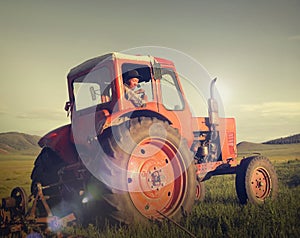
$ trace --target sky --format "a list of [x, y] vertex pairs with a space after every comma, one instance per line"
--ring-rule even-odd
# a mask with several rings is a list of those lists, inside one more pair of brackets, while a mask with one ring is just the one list
[[180, 1], [176, 0], [126, 1], [32, 1], [0, 0], [0, 116], [0, 132], [17, 131], [32, 134], [41, 135], [70, 121], [63, 108], [68, 98], [66, 76], [71, 68], [90, 58], [114, 51], [125, 51], [132, 48], [147, 46], [163, 47], [182, 52], [201, 64], [212, 77], [218, 77], [217, 88], [222, 100], [226, 116], [235, 118], [237, 126], [237, 141], [261, 142], [271, 139], [300, 133], [300, 0], [214, 0], [206, 1], [190, 0]]

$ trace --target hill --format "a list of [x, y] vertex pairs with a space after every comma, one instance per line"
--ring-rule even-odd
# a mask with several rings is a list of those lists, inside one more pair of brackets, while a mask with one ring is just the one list
[[277, 139], [275, 139], [262, 143], [265, 144], [289, 144], [300, 143], [300, 134], [296, 134], [291, 136], [286, 137], [282, 137]]
[[6, 133], [0, 133], [0, 154], [8, 154], [15, 153], [30, 154], [35, 153], [40, 150], [40, 148], [37, 143], [40, 138], [39, 136], [16, 132], [8, 132]]
[[289, 160], [300, 159], [300, 148], [299, 144], [274, 144], [256, 143], [246, 142], [242, 142], [237, 145], [238, 155], [238, 157], [246, 157], [252, 154], [260, 154], [268, 157], [275, 160]]

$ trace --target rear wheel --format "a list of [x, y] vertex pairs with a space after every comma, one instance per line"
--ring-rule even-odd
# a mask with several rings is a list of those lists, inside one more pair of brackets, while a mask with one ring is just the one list
[[262, 204], [267, 198], [274, 199], [277, 197], [278, 189], [278, 180], [277, 175], [273, 166], [269, 160], [265, 157], [261, 156], [252, 156], [254, 157], [249, 157], [242, 160], [240, 165], [237, 171], [236, 178], [236, 189], [238, 197], [241, 203], [245, 204], [249, 201], [250, 203], [257, 204]]
[[105, 164], [109, 172], [104, 173], [110, 177], [106, 177], [107, 185], [109, 192], [103, 196], [108, 205], [115, 209], [109, 215], [119, 222], [129, 223], [151, 219], [162, 219], [161, 213], [178, 221], [185, 214], [190, 212], [194, 203], [196, 191], [196, 177], [195, 168], [192, 155], [188, 148], [185, 141], [182, 140], [176, 129], [172, 128], [168, 123], [156, 119], [146, 118], [137, 118], [106, 131], [100, 141], [105, 151], [109, 158], [105, 158]]
[[[47, 202], [53, 214], [58, 216], [65, 215], [66, 211], [65, 212], [67, 205], [62, 203], [63, 199], [62, 200], [61, 186], [63, 185], [58, 186], [59, 179], [58, 172], [61, 168], [65, 166], [65, 164], [61, 159], [54, 151], [49, 148], [45, 147], [41, 151], [34, 164], [34, 167], [31, 176], [32, 181], [31, 188], [31, 192], [36, 195], [37, 191], [37, 183], [41, 183], [42, 186], [51, 185], [57, 184], [55, 186], [51, 186], [43, 190], [43, 193], [47, 199]], [[39, 200], [37, 205], [39, 214], [43, 216], [47, 215], [43, 205], [41, 201]]]

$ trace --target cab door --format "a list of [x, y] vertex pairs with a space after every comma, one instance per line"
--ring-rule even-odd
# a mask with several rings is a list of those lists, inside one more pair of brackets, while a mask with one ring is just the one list
[[182, 88], [178, 79], [178, 76], [173, 68], [161, 67], [161, 79], [157, 80], [157, 89], [159, 97], [159, 103], [158, 105], [159, 113], [166, 116], [172, 124], [172, 126], [178, 129], [179, 133], [187, 139], [189, 143], [192, 143], [193, 134], [192, 133], [192, 124], [191, 120], [192, 116], [190, 109], [186, 100], [183, 93]]
[[74, 100], [72, 114], [72, 130], [73, 140], [78, 150], [85, 148], [91, 152], [93, 147], [98, 145], [97, 136], [102, 130], [102, 128], [107, 118], [113, 110], [115, 103], [114, 77], [112, 64], [106, 61], [105, 63], [94, 68], [86, 74], [77, 78], [72, 81], [72, 87]]

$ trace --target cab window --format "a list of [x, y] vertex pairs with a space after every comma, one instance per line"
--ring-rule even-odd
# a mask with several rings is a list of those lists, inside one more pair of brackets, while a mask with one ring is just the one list
[[106, 67], [102, 67], [102, 68], [92, 71], [88, 74], [79, 78], [75, 79], [73, 82], [73, 90], [75, 101], [75, 105], [76, 111], [82, 110], [88, 108], [101, 104], [109, 102], [112, 100], [111, 79], [111, 75], [109, 69]]
[[179, 88], [179, 86], [176, 79], [174, 71], [170, 70], [163, 69], [162, 72], [162, 77], [160, 81], [162, 96], [162, 102], [164, 106], [167, 110], [183, 110], [184, 107], [183, 98]]

